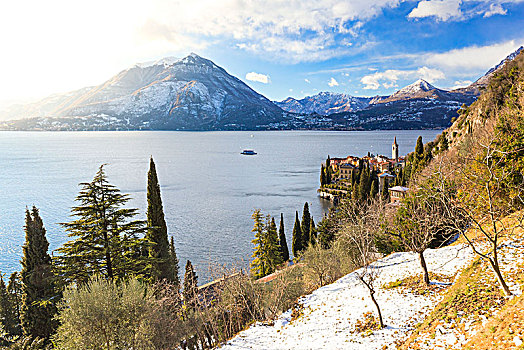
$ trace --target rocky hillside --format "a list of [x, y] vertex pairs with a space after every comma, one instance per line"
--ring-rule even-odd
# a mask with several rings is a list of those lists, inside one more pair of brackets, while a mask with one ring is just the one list
[[283, 120], [283, 113], [280, 108], [214, 63], [195, 54], [192, 54], [179, 60], [166, 59], [148, 64], [136, 65], [119, 73], [101, 85], [72, 92], [68, 94], [51, 96], [37, 103], [12, 109], [4, 113], [10, 119], [25, 117], [31, 118], [10, 123], [13, 128], [72, 129], [90, 129], [95, 128], [106, 129], [170, 129], [195, 130], [236, 129], [252, 128], [258, 125]]

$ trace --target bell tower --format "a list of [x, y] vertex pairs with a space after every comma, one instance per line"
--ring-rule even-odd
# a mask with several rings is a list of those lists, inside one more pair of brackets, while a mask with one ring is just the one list
[[395, 135], [394, 141], [392, 145], [392, 159], [396, 160], [394, 161], [397, 162], [398, 162], [399, 155], [398, 146], [396, 139], [396, 137]]

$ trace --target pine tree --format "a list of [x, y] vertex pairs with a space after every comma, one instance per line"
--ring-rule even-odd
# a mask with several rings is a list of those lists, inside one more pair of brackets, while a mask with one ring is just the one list
[[279, 243], [281, 255], [283, 262], [285, 262], [289, 261], [289, 251], [286, 239], [284, 227], [284, 223], [283, 214], [281, 213], [280, 223], [279, 228]]
[[188, 260], [185, 267], [184, 284], [183, 296], [185, 303], [188, 308], [195, 308], [197, 304], [198, 290], [198, 278], [194, 270], [192, 263]]
[[25, 242], [23, 246], [22, 269], [21, 273], [22, 289], [22, 295], [20, 315], [21, 324], [24, 335], [32, 337], [37, 337], [48, 339], [54, 332], [57, 325], [54, 319], [57, 310], [55, 304], [58, 297], [55, 285], [55, 277], [53, 274], [50, 255], [48, 253], [48, 248], [49, 244], [46, 237], [46, 231], [37, 208], [33, 206], [32, 211], [26, 210], [25, 231]]
[[148, 206], [147, 209], [147, 220], [148, 230], [145, 238], [152, 244], [149, 249], [150, 267], [150, 276], [153, 281], [160, 281], [164, 280], [170, 282], [174, 282], [177, 278], [172, 260], [168, 238], [167, 226], [165, 220], [161, 196], [160, 188], [157, 176], [156, 167], [152, 156], [150, 159], [150, 166], [148, 174], [147, 197]]
[[310, 239], [310, 234], [311, 216], [309, 210], [309, 206], [307, 202], [305, 202], [303, 210], [302, 222], [301, 223], [302, 245], [302, 249], [304, 249], [309, 245]]
[[255, 278], [259, 278], [265, 276], [268, 269], [267, 263], [265, 244], [266, 227], [263, 221], [263, 217], [259, 209], [255, 209], [253, 212], [252, 217], [254, 221], [254, 226], [252, 230], [254, 234], [254, 239], [251, 241], [254, 245], [254, 250], [252, 255], [253, 259], [250, 264], [252, 274]]
[[179, 268], [179, 261], [176, 254], [176, 248], [175, 250], [174, 240], [173, 236], [171, 236], [170, 245], [170, 251], [169, 249], [170, 255], [170, 262], [173, 267], [174, 273], [174, 278], [172, 282], [172, 284], [176, 287], [176, 291], [180, 289]]
[[317, 233], [314, 220], [313, 217], [311, 217], [309, 233], [310, 235], [309, 244], [312, 246], [316, 244]]
[[297, 258], [299, 254], [303, 249], [303, 244], [302, 246], [303, 241], [300, 222], [298, 214], [298, 211], [296, 211], [296, 215], [292, 236], [292, 249], [294, 257]]
[[138, 237], [145, 231], [145, 221], [131, 220], [138, 214], [138, 209], [121, 208], [130, 200], [128, 195], [123, 194], [114, 186], [109, 184], [102, 165], [91, 183], [81, 183], [82, 188], [76, 200], [80, 204], [72, 209], [72, 215], [78, 219], [63, 224], [70, 237], [76, 237], [58, 249], [57, 263], [66, 282], [73, 281], [77, 283], [85, 283], [90, 276], [98, 274], [110, 279], [122, 279], [131, 275], [144, 276], [148, 259], [142, 255], [148, 248], [147, 241]]

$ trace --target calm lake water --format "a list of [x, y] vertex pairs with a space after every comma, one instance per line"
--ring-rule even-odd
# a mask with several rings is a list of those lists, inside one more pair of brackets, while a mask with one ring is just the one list
[[[67, 238], [59, 223], [69, 220], [70, 209], [79, 190], [78, 183], [91, 181], [99, 166], [107, 162], [106, 170], [110, 182], [132, 196], [129, 206], [140, 208], [141, 216], [145, 217], [147, 172], [150, 154], [155, 160], [162, 192], [165, 213], [170, 235], [174, 235], [177, 252], [182, 270], [188, 258], [196, 265], [200, 283], [206, 282], [209, 278], [208, 267], [213, 264], [247, 264], [252, 250], [252, 209], [257, 208], [278, 218], [283, 212], [288, 243], [291, 250], [291, 233], [296, 209], [301, 213], [304, 203], [309, 201], [313, 217], [317, 223], [330, 204], [317, 196], [320, 163], [329, 155], [333, 157], [350, 155], [365, 156], [368, 151], [391, 156], [392, 137], [396, 136], [401, 155], [413, 151], [417, 136], [422, 135], [425, 142], [433, 140], [440, 130], [420, 131], [324, 132], [304, 131], [248, 132], [0, 132], [0, 271], [7, 274], [20, 269], [21, 246], [24, 241], [23, 225], [26, 206], [37, 205], [46, 226], [51, 249], [57, 249]], [[257, 156], [243, 156], [239, 153], [245, 148], [251, 148], [258, 152]]]

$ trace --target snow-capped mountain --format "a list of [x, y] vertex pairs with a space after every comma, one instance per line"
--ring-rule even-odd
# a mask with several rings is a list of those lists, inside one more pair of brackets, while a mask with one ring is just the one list
[[47, 98], [34, 104], [13, 109], [7, 113], [12, 120], [18, 117], [47, 117], [31, 119], [43, 128], [49, 123], [62, 122], [56, 118], [74, 119], [77, 128], [93, 126], [93, 121], [99, 127], [104, 127], [104, 123], [109, 123], [115, 128], [181, 129], [210, 130], [220, 128], [242, 129], [282, 119], [283, 111], [266, 98], [253, 90], [237, 78], [232, 76], [211, 61], [194, 54], [178, 60], [171, 58], [136, 65], [119, 73], [101, 85]]
[[419, 79], [413, 83], [397, 91], [390, 96], [382, 97], [378, 97], [372, 100], [372, 104], [392, 102], [395, 101], [415, 99], [441, 99], [445, 100], [454, 99], [450, 96], [448, 96], [448, 91], [438, 88], [432, 85], [423, 79]]
[[360, 110], [368, 106], [372, 98], [362, 97], [355, 97], [347, 94], [330, 92], [321, 92], [312, 96], [308, 96], [302, 99], [298, 100], [291, 97], [279, 102], [274, 103], [284, 110], [289, 112], [303, 114], [313, 114], [313, 113], [325, 115], [342, 112], [350, 112]]

